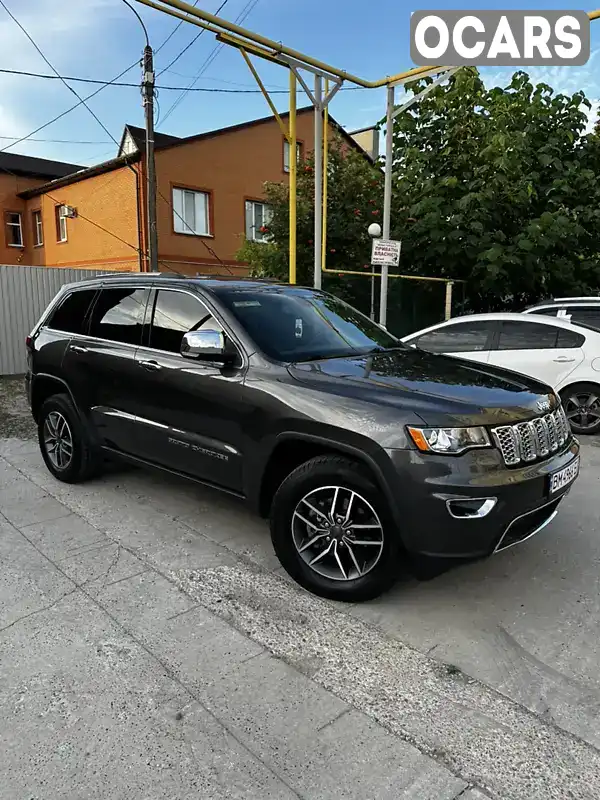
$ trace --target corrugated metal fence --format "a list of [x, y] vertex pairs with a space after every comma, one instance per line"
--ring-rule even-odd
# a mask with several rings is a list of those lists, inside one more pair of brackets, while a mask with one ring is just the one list
[[62, 285], [104, 273], [107, 271], [98, 270], [0, 265], [0, 375], [20, 374], [26, 371], [25, 339], [45, 309]]

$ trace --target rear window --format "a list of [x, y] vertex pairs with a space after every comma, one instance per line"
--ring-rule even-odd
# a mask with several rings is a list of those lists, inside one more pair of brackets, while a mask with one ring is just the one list
[[577, 348], [582, 347], [585, 342], [585, 336], [572, 330], [560, 329], [558, 333], [557, 348]]
[[85, 289], [71, 292], [63, 299], [47, 321], [47, 326], [56, 330], [76, 334], [82, 334], [86, 333], [87, 323], [87, 316], [92, 302], [96, 294], [96, 289]]

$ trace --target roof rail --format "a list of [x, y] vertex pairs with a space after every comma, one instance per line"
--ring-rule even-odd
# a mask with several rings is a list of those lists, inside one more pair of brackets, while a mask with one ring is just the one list
[[[600, 296], [596, 296], [574, 297], [561, 297], [553, 298], [553, 302], [576, 301], [595, 301], [600, 302]], [[537, 305], [542, 305], [543, 303], [541, 302]]]

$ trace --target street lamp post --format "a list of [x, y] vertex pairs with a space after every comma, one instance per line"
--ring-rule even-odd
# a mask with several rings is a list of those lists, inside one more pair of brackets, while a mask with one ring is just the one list
[[[372, 272], [371, 277], [371, 294], [370, 317], [373, 321], [375, 318], [375, 284], [374, 265], [371, 263], [371, 268]], [[381, 226], [377, 223], [372, 223], [369, 225], [368, 232], [369, 236], [373, 239], [381, 237], [382, 233]]]

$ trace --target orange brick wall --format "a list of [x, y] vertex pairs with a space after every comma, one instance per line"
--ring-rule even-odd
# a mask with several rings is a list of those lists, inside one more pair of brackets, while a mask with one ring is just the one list
[[[173, 185], [206, 190], [211, 192], [211, 237], [202, 237], [176, 233], [173, 229], [173, 212], [165, 200], [158, 195], [157, 210], [160, 259], [173, 269], [184, 272], [209, 271], [201, 265], [219, 265], [205, 245], [214, 250], [225, 264], [236, 265], [236, 254], [242, 244], [245, 230], [245, 199], [263, 199], [265, 182], [287, 182], [288, 176], [283, 169], [283, 135], [276, 121], [270, 120], [262, 124], [156, 152], [158, 191], [171, 202]], [[312, 114], [300, 114], [297, 119], [298, 139], [302, 143], [305, 154], [314, 148], [314, 123]], [[237, 274], [243, 274], [247, 271], [238, 267], [233, 270]]]
[[[284, 137], [276, 121], [271, 119], [264, 122], [162, 150], [156, 151], [159, 269], [190, 273], [207, 272], [246, 274], [248, 269], [235, 260], [245, 234], [245, 200], [264, 198], [264, 182], [288, 182], [288, 175], [283, 168]], [[37, 185], [41, 182], [0, 175], [0, 204], [4, 210], [21, 210], [23, 214], [25, 249], [6, 248], [6, 233], [1, 244], [0, 263], [21, 263], [36, 266], [51, 266], [103, 268], [125, 271], [141, 269], [137, 247], [146, 250], [146, 214], [145, 169], [142, 161], [132, 165], [139, 178], [139, 198], [133, 169], [125, 167], [50, 190], [43, 195], [25, 201], [16, 197], [16, 192]], [[205, 190], [210, 194], [211, 235], [207, 237], [175, 233], [173, 225], [172, 190], [174, 186]], [[297, 136], [305, 156], [314, 148], [314, 117], [312, 112], [299, 114], [297, 120]], [[57, 242], [55, 208], [62, 203], [78, 209], [78, 217], [67, 219], [67, 242]], [[33, 214], [34, 210], [42, 210], [44, 245], [34, 247]]]
[[[28, 199], [26, 209], [26, 235], [31, 246], [29, 263], [35, 266], [39, 265], [89, 268], [102, 268], [126, 271], [139, 269], [139, 258], [135, 248], [139, 248], [136, 179], [130, 168], [124, 167], [65, 186], [54, 189], [44, 195]], [[77, 208], [78, 216], [67, 220], [67, 242], [58, 242], [56, 223], [56, 206], [62, 204]], [[44, 245], [33, 248], [33, 230], [32, 213], [40, 208], [42, 212]]]
[[[29, 259], [33, 242], [27, 223], [25, 212], [26, 202], [17, 196], [18, 193], [42, 184], [45, 181], [31, 178], [18, 177], [4, 173], [0, 173], [0, 209], [2, 230], [0, 236], [0, 264], [31, 264]], [[24, 249], [7, 245], [6, 215], [7, 211], [21, 212], [24, 243]]]

